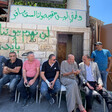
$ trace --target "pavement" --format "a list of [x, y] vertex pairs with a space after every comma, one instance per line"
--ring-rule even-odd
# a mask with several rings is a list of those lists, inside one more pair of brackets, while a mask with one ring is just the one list
[[[58, 108], [58, 103], [56, 103], [51, 106], [45, 98], [42, 98], [40, 105], [39, 103], [35, 103], [35, 101], [33, 104], [29, 104], [29, 103], [25, 106], [23, 108], [21, 104], [22, 100], [21, 98], [19, 103], [14, 102], [10, 102], [9, 98], [10, 99], [9, 95], [10, 97], [9, 93], [10, 95], [8, 88], [3, 88], [2, 95], [1, 93], [0, 100], [0, 112], [67, 112], [66, 101], [64, 93], [62, 96], [62, 99], [60, 108]], [[93, 112], [104, 112], [103, 101], [101, 102], [103, 103], [99, 104], [95, 101], [94, 100], [93, 107]], [[107, 107], [105, 112], [109, 112], [107, 110]]]

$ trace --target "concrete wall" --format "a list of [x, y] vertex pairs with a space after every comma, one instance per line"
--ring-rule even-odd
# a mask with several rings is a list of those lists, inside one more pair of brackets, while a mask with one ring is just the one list
[[73, 9], [86, 10], [86, 0], [67, 0], [67, 9]]
[[91, 32], [89, 28], [78, 28], [66, 27], [48, 26], [43, 25], [27, 24], [18, 24], [6, 22], [0, 22], [0, 55], [2, 55], [6, 57], [8, 57], [9, 52], [12, 51], [16, 51], [19, 58], [22, 58], [22, 53], [30, 51], [33, 51], [35, 54], [36, 58], [38, 58], [41, 62], [41, 63], [47, 59], [49, 55], [49, 54], [53, 53], [56, 54], [57, 36], [58, 32], [69, 32], [73, 33], [78, 32], [84, 33], [83, 48], [83, 54], [89, 54], [90, 52], [90, 50]]

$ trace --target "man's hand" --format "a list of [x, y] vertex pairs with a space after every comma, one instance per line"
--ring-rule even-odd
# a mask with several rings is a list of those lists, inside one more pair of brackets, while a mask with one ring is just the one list
[[77, 73], [77, 71], [76, 71], [72, 69], [71, 75], [72, 74], [76, 75]]
[[45, 81], [49, 88], [51, 87], [51, 83], [47, 80], [45, 80]]
[[80, 70], [75, 71], [77, 72], [77, 76], [80, 72]]
[[75, 74], [76, 73], [72, 68], [72, 70], [71, 74]]
[[[8, 67], [6, 67], [6, 70], [10, 72], [11, 72], [12, 69]], [[17, 67], [13, 68], [13, 69], [17, 70]]]
[[72, 68], [72, 74], [77, 75], [80, 73], [80, 70], [75, 70], [75, 72]]
[[34, 79], [31, 79], [28, 83], [29, 86], [33, 85], [35, 81]]
[[108, 68], [105, 70], [108, 72], [111, 70]]
[[8, 71], [9, 68], [6, 66], [5, 65], [4, 70]]
[[27, 79], [24, 79], [24, 85], [28, 83]]
[[102, 90], [102, 85], [99, 84], [96, 89], [98, 90]]
[[93, 88], [88, 82], [87, 85], [89, 88], [89, 89], [94, 90], [94, 86]]
[[6, 65], [3, 69], [3, 74], [7, 74], [11, 72], [7, 69], [9, 69]]
[[53, 89], [55, 82], [54, 80], [49, 83], [51, 83], [51, 87], [49, 88]]

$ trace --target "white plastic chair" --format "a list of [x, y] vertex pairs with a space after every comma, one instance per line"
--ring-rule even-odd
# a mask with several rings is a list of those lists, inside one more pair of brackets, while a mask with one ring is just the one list
[[66, 87], [63, 85], [61, 85], [60, 94], [59, 99], [59, 103], [58, 107], [60, 108], [61, 101], [62, 93], [63, 92], [65, 91], [66, 93]]
[[[17, 100], [17, 90], [16, 88], [15, 95], [15, 103]], [[9, 82], [5, 84], [8, 88], [10, 83], [9, 84]]]
[[[38, 90], [39, 86], [37, 84], [36, 93], [36, 103], [38, 103]], [[20, 100], [20, 92], [18, 92], [17, 101], [18, 104]]]

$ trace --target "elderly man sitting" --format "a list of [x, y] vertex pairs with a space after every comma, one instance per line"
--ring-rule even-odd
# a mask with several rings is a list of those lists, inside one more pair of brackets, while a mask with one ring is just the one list
[[75, 59], [74, 55], [70, 54], [69, 53], [68, 58], [69, 59], [62, 61], [61, 66], [61, 75], [60, 79], [61, 77], [61, 82], [66, 88], [67, 89], [66, 94], [67, 106], [68, 112], [72, 112], [75, 108], [76, 104], [78, 104], [78, 106], [81, 112], [86, 112], [86, 111], [83, 106], [82, 103], [80, 96], [79, 88], [78, 87], [76, 75], [77, 75], [81, 72], [78, 70], [77, 63], [76, 64]]
[[86, 95], [87, 107], [86, 107], [88, 112], [91, 112], [92, 107], [92, 103], [93, 95], [92, 97], [93, 91], [94, 90], [96, 91], [105, 99], [109, 112], [112, 112], [112, 96], [108, 93], [106, 89], [102, 87], [103, 85], [99, 69], [97, 63], [94, 62], [89, 59], [91, 58], [87, 55], [86, 55], [82, 57], [83, 63], [82, 61], [79, 65], [80, 71], [81, 69], [80, 76], [80, 77], [83, 83], [84, 88]]

